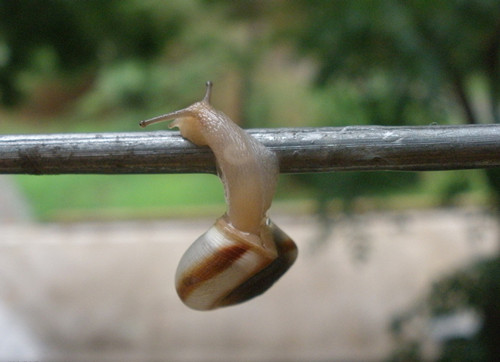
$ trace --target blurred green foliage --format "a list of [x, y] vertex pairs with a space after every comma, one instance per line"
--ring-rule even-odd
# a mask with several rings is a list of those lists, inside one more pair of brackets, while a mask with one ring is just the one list
[[[68, 132], [137, 130], [137, 121], [190, 104], [201, 96], [205, 79], [215, 81], [214, 104], [244, 127], [376, 125], [422, 125], [434, 123], [477, 123], [498, 120], [499, 90], [498, 42], [500, 32], [499, 7], [496, 1], [470, 1], [436, 2], [381, 0], [367, 2], [337, 1], [226, 1], [180, 0], [168, 2], [129, 0], [71, 2], [62, 0], [28, 1], [0, 1], [0, 101], [5, 105], [17, 104], [17, 108], [4, 108], [1, 113], [0, 132]], [[368, 173], [351, 172], [289, 176], [285, 187], [291, 195], [301, 188], [310, 191], [297, 193], [318, 200], [317, 210], [326, 211], [331, 201], [340, 201], [346, 210], [351, 210], [358, 198], [388, 195], [395, 192], [420, 190], [426, 184], [422, 173]], [[472, 180], [469, 172], [456, 177], [450, 173], [436, 198], [451, 203], [463, 194], [486, 187]], [[491, 191], [499, 190], [497, 170], [486, 172]], [[23, 182], [32, 196], [43, 194], [31, 188], [42, 183]]]
[[[455, 318], [461, 314], [473, 312], [473, 316], [479, 319], [477, 326], [471, 325], [467, 328], [450, 325], [441, 334], [442, 343], [439, 357], [435, 360], [444, 361], [495, 361], [500, 352], [500, 346], [498, 342], [500, 334], [500, 310], [499, 306], [500, 292], [500, 261], [498, 256], [479, 261], [465, 268], [443, 278], [434, 283], [425, 301], [425, 305], [410, 309], [395, 318], [391, 327], [392, 334], [397, 342], [397, 347], [390, 360], [399, 361], [417, 361], [429, 359], [425, 352], [424, 340], [429, 336], [418, 337], [418, 332], [410, 332], [409, 326], [426, 313], [434, 322], [448, 318]], [[432, 326], [428, 326], [425, 330], [419, 332], [428, 335], [432, 332]]]
[[2, 46], [2, 62], [0, 68], [0, 78], [1, 100], [4, 104], [13, 104], [19, 101], [21, 94], [17, 80], [23, 72], [50, 68], [53, 72], [77, 71], [85, 67], [97, 66], [124, 58], [150, 58], [158, 53], [172, 39], [178, 34], [183, 17], [179, 7], [168, 5], [169, 2], [126, 1], [112, 0], [104, 2], [93, 0], [78, 2], [59, 0], [30, 0], [10, 1], [0, 1], [0, 42]]

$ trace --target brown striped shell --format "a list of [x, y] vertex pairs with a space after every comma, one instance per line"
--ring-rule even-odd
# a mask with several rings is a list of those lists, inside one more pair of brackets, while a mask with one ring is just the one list
[[227, 222], [227, 216], [223, 216], [205, 233], [198, 238], [188, 249], [184, 254], [177, 269], [175, 280], [177, 292], [185, 304], [194, 309], [201, 310], [208, 310], [224, 306], [238, 304], [261, 294], [273, 285], [288, 269], [293, 263], [297, 256], [297, 249], [295, 243], [278, 227], [268, 218], [263, 226], [264, 232], [273, 239], [275, 248], [271, 250], [264, 248], [252, 239], [257, 236], [240, 232]]
[[214, 151], [219, 176], [223, 184], [228, 208], [226, 214], [219, 218], [213, 226], [193, 243], [181, 258], [175, 277], [177, 293], [186, 306], [199, 310], [207, 310], [240, 303], [261, 294], [271, 287], [286, 271], [294, 262], [297, 256], [297, 248], [294, 242], [265, 215], [272, 201], [279, 171], [278, 161], [276, 155], [239, 127], [225, 114], [214, 109], [210, 104], [211, 83], [207, 81], [207, 92], [203, 100], [183, 109], [141, 122], [141, 126], [166, 120], [174, 120], [170, 127], [179, 127], [183, 137], [200, 146], [207, 145]]

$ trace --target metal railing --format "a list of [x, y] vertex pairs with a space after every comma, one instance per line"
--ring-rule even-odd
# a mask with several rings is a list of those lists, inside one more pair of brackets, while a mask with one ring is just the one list
[[[363, 126], [308, 128], [253, 129], [247, 131], [277, 154], [280, 162], [280, 173], [299, 173], [356, 170], [441, 170], [500, 167], [500, 125], [482, 125], [406, 127]], [[137, 132], [124, 133], [39, 134], [17, 135], [0, 135], [0, 174], [70, 174], [191, 173], [215, 173], [215, 161], [212, 152], [206, 147], [198, 147], [185, 140], [175, 131]]]

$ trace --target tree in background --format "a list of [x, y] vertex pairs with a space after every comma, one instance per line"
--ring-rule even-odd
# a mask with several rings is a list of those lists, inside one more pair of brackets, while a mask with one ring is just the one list
[[22, 0], [16, 1], [0, 0], [0, 101], [5, 105], [13, 105], [19, 102], [23, 95], [19, 82], [20, 75], [27, 71], [36, 71], [38, 67], [50, 67], [57, 74], [81, 72], [124, 58], [149, 59], [160, 53], [169, 42], [177, 36], [183, 20], [181, 9], [167, 4], [136, 1], [124, 1], [114, 0], [106, 1]]
[[[443, 121], [447, 118], [471, 124], [500, 122], [500, 3], [494, 0], [460, 1], [418, 1], [379, 0], [370, 2], [328, 1], [301, 1], [295, 10], [299, 20], [289, 28], [298, 40], [298, 46], [304, 54], [311, 55], [320, 63], [316, 83], [323, 87], [346, 80], [358, 88], [358, 93], [362, 100], [360, 105], [371, 115], [371, 124], [426, 124]], [[487, 174], [491, 188], [496, 197], [500, 197], [500, 171], [488, 169]], [[374, 83], [382, 86], [369, 87]]]

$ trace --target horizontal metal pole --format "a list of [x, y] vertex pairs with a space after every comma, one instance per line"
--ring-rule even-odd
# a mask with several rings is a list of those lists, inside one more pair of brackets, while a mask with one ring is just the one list
[[[500, 125], [466, 125], [455, 126], [396, 127], [364, 126], [309, 128], [253, 129], [247, 131], [278, 155], [281, 173], [295, 173], [361, 170], [441, 170], [500, 167]], [[143, 173], [215, 173], [215, 161], [212, 152], [206, 147], [198, 147], [182, 138], [178, 131], [158, 131], [154, 132], [4, 135], [0, 135], [0, 174], [120, 174]]]

